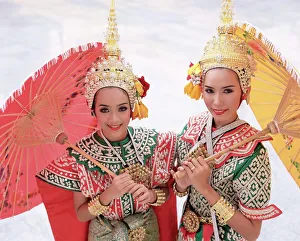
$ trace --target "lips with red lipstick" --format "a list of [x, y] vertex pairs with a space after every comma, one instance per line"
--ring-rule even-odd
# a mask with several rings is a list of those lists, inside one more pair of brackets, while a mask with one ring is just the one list
[[220, 115], [224, 114], [227, 110], [228, 109], [223, 110], [219, 110], [213, 109], [213, 111], [216, 115]]
[[121, 128], [121, 124], [119, 125], [108, 125], [109, 128], [113, 131], [117, 131]]

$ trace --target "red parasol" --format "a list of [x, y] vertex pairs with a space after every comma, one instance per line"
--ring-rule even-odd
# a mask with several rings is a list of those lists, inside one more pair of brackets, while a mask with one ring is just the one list
[[55, 144], [56, 137], [63, 131], [67, 134], [69, 142], [73, 143], [92, 130], [95, 125], [95, 119], [91, 114], [86, 102], [84, 95], [84, 78], [92, 63], [102, 56], [102, 43], [95, 43], [71, 49], [46, 64], [31, 77], [28, 78], [20, 90], [14, 92], [12, 96], [8, 99], [4, 107], [0, 112], [0, 209], [0, 219], [7, 218], [24, 212], [36, 206], [42, 202], [38, 189], [35, 178], [36, 173], [46, 166], [50, 161], [54, 159], [65, 151], [65, 147]]

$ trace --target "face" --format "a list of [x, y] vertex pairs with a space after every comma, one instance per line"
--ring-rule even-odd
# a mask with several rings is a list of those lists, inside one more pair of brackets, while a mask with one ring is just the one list
[[109, 87], [101, 89], [96, 93], [95, 100], [95, 114], [97, 118], [98, 125], [101, 129], [105, 137], [110, 141], [119, 141], [124, 139], [127, 135], [127, 129], [131, 116], [131, 112], [128, 95], [125, 91], [119, 88], [113, 87]]
[[217, 129], [232, 122], [237, 118], [237, 111], [240, 105], [242, 98], [242, 92], [241, 88], [237, 74], [233, 71], [228, 69], [222, 68], [215, 68], [217, 69], [212, 69], [207, 72], [204, 79], [203, 92], [203, 98], [206, 106], [212, 115], [214, 119], [214, 124]]

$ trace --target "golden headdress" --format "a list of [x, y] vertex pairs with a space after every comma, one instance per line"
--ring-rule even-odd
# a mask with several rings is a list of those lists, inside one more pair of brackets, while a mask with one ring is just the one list
[[148, 117], [148, 108], [141, 102], [141, 98], [143, 98], [150, 86], [145, 80], [143, 76], [139, 78], [133, 73], [131, 65], [125, 61], [125, 59], [121, 57], [121, 52], [118, 45], [119, 35], [116, 21], [115, 6], [115, 1], [112, 0], [108, 20], [108, 25], [105, 37], [106, 42], [104, 48], [104, 55], [99, 61], [95, 63], [87, 74], [85, 82], [86, 82], [85, 87], [86, 88], [85, 95], [89, 107], [93, 108], [94, 97], [98, 90], [107, 87], [117, 87], [123, 89], [128, 95], [131, 108], [133, 111], [132, 119], [138, 118], [140, 119]]
[[214, 37], [206, 44], [203, 56], [197, 64], [193, 65], [191, 63], [188, 73], [188, 78], [189, 82], [184, 89], [184, 93], [197, 100], [201, 97], [201, 86], [206, 72], [212, 69], [220, 67], [231, 69], [238, 75], [243, 93], [246, 93], [250, 85], [251, 76], [255, 70], [255, 62], [251, 56], [249, 50], [247, 43], [234, 35], [237, 25], [233, 23], [233, 4], [231, 0], [222, 0], [222, 4], [220, 18], [221, 22], [218, 28], [218, 37]]

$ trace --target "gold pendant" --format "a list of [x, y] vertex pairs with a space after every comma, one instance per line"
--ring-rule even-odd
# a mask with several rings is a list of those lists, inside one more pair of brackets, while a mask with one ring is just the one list
[[185, 228], [189, 233], [193, 233], [197, 232], [200, 226], [200, 221], [198, 217], [194, 212], [190, 210], [186, 210], [183, 216], [183, 224]]

